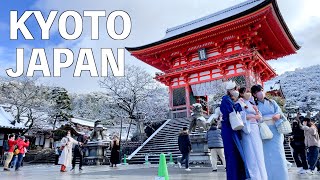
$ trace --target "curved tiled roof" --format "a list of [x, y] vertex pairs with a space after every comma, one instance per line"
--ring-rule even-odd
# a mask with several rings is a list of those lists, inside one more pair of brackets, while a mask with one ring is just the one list
[[0, 128], [15, 129], [24, 129], [26, 128], [23, 124], [19, 123], [15, 123], [15, 125], [12, 124], [13, 120], [14, 122], [14, 117], [3, 109], [3, 107], [0, 107]]
[[171, 28], [167, 29], [166, 34], [164, 38], [158, 41], [145, 45], [138, 47], [125, 47], [129, 51], [134, 51], [144, 49], [164, 43], [195, 33], [204, 30], [233, 20], [246, 15], [268, 5], [272, 3], [278, 17], [280, 21], [290, 40], [297, 50], [301, 47], [296, 43], [296, 42], [290, 32], [286, 24], [285, 23], [277, 5], [276, 0], [249, 0], [242, 3], [212, 14], [204, 17], [184, 24]]
[[194, 29], [196, 29], [203, 26], [214, 23], [219, 21], [230, 17], [245, 11], [254, 7], [260, 4], [266, 0], [249, 0], [242, 3], [223, 10], [209, 15], [193, 21], [174, 27], [167, 30], [164, 39], [178, 35]]

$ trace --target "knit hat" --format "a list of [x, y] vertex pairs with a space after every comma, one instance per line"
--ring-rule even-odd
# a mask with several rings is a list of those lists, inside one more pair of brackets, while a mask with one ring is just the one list
[[225, 81], [225, 86], [226, 90], [230, 90], [235, 88], [236, 87], [236, 83], [233, 81], [227, 81], [226, 83]]

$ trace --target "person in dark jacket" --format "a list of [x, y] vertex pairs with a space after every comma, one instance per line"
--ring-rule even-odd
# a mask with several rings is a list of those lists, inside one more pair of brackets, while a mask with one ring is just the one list
[[82, 169], [83, 159], [83, 145], [85, 142], [84, 136], [83, 135], [79, 135], [77, 139], [77, 141], [82, 143], [81, 145], [79, 144], [75, 145], [73, 157], [72, 162], [72, 167], [71, 171], [73, 171], [75, 168], [76, 160], [78, 156], [79, 160], [79, 171], [80, 171], [84, 170]]
[[121, 163], [120, 162], [120, 140], [118, 136], [114, 134], [113, 139], [111, 143], [111, 152], [110, 163], [110, 167], [114, 167], [113, 166], [117, 167], [117, 164]]
[[304, 130], [301, 129], [301, 124], [299, 120], [294, 120], [292, 126], [292, 135], [290, 138], [290, 145], [293, 149], [293, 156], [297, 166], [299, 169], [298, 173], [300, 174], [304, 174], [307, 172], [308, 168], [308, 166], [306, 158], [306, 153], [304, 139]]
[[178, 162], [179, 168], [181, 168], [181, 164], [185, 163], [186, 172], [192, 170], [189, 167], [189, 160], [190, 152], [192, 151], [191, 142], [189, 136], [188, 128], [186, 127], [184, 127], [182, 131], [181, 131], [179, 135], [178, 140], [179, 149], [182, 155], [180, 162]]
[[217, 170], [217, 156], [219, 156], [222, 161], [222, 162], [225, 167], [225, 159], [223, 146], [223, 142], [221, 134], [221, 130], [217, 128], [217, 123], [215, 120], [211, 125], [211, 126], [206, 135], [206, 139], [208, 143], [208, 147], [210, 151], [211, 155], [211, 162], [213, 170], [213, 172], [216, 172]]

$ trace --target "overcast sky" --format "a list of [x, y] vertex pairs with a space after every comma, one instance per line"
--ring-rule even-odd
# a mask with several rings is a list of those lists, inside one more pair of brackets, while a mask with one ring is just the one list
[[[93, 1], [83, 0], [26, 0], [22, 1], [14, 0], [1, 0], [0, 5], [0, 75], [5, 75], [5, 69], [15, 67], [16, 55], [15, 48], [22, 47], [28, 49], [25, 56], [27, 62], [29, 61], [31, 48], [46, 48], [50, 65], [52, 67], [52, 49], [57, 47], [64, 48], [69, 48], [77, 51], [81, 48], [90, 48], [94, 49], [96, 62], [99, 66], [101, 58], [99, 54], [101, 48], [113, 48], [115, 53], [117, 48], [132, 47], [143, 45], [156, 41], [164, 37], [166, 29], [175, 26], [191, 21], [245, 1], [243, 0], [173, 0], [160, 0], [156, 1], [144, 0], [119, 0], [115, 1], [97, 0]], [[130, 35], [127, 39], [118, 41], [110, 39], [105, 30], [105, 24], [106, 18], [100, 18], [100, 40], [91, 40], [90, 21], [84, 19], [84, 31], [81, 37], [75, 41], [66, 41], [61, 38], [57, 30], [57, 22], [54, 23], [51, 32], [51, 38], [48, 42], [39, 40], [40, 34], [40, 30], [35, 20], [31, 18], [27, 24], [37, 40], [31, 41], [21, 40], [9, 41], [9, 10], [18, 10], [20, 14], [27, 10], [40, 10], [47, 15], [50, 10], [57, 10], [60, 12], [67, 10], [76, 10], [82, 14], [82, 10], [106, 10], [107, 14], [115, 10], [124, 10], [130, 14], [132, 21], [132, 30]], [[320, 0], [277, 0], [282, 14], [290, 30], [298, 43], [302, 47], [297, 54], [273, 61], [268, 61], [275, 70], [279, 74], [299, 68], [320, 64], [320, 52], [319, 48], [320, 36]], [[62, 78], [47, 78], [42, 80], [49, 85], [55, 85], [62, 86], [73, 92], [81, 92], [100, 91], [97, 78], [90, 77], [88, 73], [83, 73], [81, 78], [75, 78], [72, 76], [74, 69], [74, 65], [67, 69], [62, 69]], [[143, 67], [152, 74], [158, 71], [131, 56], [127, 51], [126, 56], [125, 63], [138, 65]]]

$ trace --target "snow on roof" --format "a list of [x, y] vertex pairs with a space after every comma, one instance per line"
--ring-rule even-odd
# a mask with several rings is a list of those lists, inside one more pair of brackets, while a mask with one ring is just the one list
[[16, 121], [15, 125], [14, 125], [10, 123], [14, 121], [14, 117], [9, 113], [4, 110], [3, 107], [0, 107], [0, 126], [1, 128], [18, 129], [23, 129], [27, 128], [21, 123], [17, 123]]
[[94, 122], [89, 120], [78, 118], [71, 118], [71, 122], [74, 123], [79, 124], [84, 126], [93, 127], [94, 127]]
[[167, 29], [165, 37], [162, 39], [166, 39], [186, 32], [205, 26], [222, 20], [233, 16], [250, 9], [264, 2], [266, 0], [249, 0], [244, 2], [226, 9], [204, 17], [184, 24], [171, 28]]
[[272, 89], [273, 90], [280, 90], [280, 84], [278, 83], [276, 83]]
[[277, 79], [273, 79], [271, 80], [270, 80], [264, 83], [264, 91], [266, 92], [276, 90], [280, 90], [281, 85]]

